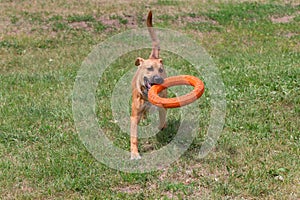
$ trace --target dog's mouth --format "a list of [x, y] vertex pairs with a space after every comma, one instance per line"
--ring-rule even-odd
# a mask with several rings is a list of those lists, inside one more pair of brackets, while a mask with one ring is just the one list
[[150, 88], [154, 85], [161, 84], [165, 81], [164, 80], [162, 77], [158, 76], [153, 76], [150, 81], [147, 77], [144, 77], [144, 86], [146, 87], [147, 91], [151, 89]]
[[146, 77], [144, 77], [144, 89], [142, 89], [143, 94], [146, 96], [148, 96], [148, 92], [153, 85], [156, 85], [161, 84], [165, 81], [164, 80], [162, 77], [158, 76], [154, 76], [150, 79]]
[[149, 89], [150, 91], [150, 89], [154, 84], [150, 82], [148, 78], [146, 77], [144, 77], [144, 85], [148, 92]]

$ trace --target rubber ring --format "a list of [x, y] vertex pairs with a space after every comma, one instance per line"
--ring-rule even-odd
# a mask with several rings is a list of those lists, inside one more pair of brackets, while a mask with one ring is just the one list
[[[175, 108], [184, 106], [193, 102], [199, 98], [201, 97], [204, 92], [204, 85], [202, 81], [196, 77], [188, 75], [181, 75], [177, 76], [174, 76], [166, 78], [162, 84], [157, 85], [153, 85], [150, 89], [148, 93], [148, 98], [151, 103], [157, 106], [165, 108]], [[172, 86], [176, 86], [177, 85], [190, 85], [194, 87], [194, 89], [189, 93], [182, 96], [171, 98], [163, 98], [158, 95], [161, 91], [167, 88]]]

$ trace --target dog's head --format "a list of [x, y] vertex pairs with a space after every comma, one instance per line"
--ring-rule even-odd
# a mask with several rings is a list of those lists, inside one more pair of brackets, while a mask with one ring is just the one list
[[136, 85], [140, 93], [147, 95], [149, 90], [153, 85], [157, 84], [161, 84], [163, 83], [165, 78], [166, 78], [166, 73], [164, 68], [163, 65], [162, 59], [157, 59], [151, 58], [149, 59], [137, 58], [135, 64], [139, 68], [138, 71], [138, 75], [139, 73], [137, 80]]

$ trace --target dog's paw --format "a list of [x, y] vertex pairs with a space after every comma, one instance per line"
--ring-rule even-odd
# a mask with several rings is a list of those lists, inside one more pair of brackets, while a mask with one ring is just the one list
[[131, 153], [131, 160], [137, 160], [141, 159], [141, 155], [140, 157], [139, 153]]

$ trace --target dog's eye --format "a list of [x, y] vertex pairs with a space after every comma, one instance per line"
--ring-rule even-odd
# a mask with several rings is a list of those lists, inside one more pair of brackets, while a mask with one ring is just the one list
[[159, 73], [162, 73], [164, 71], [163, 68], [159, 68]]
[[149, 71], [154, 71], [154, 70], [153, 66], [149, 67], [146, 69]]

